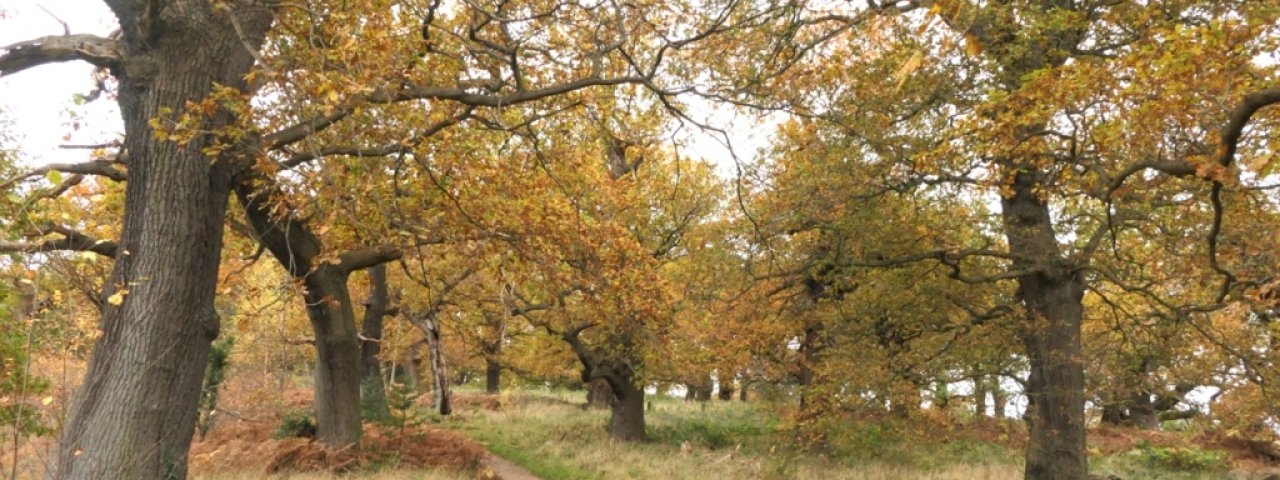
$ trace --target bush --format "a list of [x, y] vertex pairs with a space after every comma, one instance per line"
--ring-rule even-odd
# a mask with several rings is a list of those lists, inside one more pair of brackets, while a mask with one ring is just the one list
[[[48, 387], [48, 381], [28, 373], [30, 341], [28, 336], [30, 325], [25, 325], [21, 318], [21, 313], [11, 310], [19, 303], [10, 299], [11, 292], [5, 287], [0, 287], [0, 425], [11, 427], [17, 426], [17, 435], [42, 435], [50, 432], [43, 424], [39, 410], [34, 404], [26, 401], [45, 392]], [[0, 429], [0, 440], [6, 439], [8, 434], [14, 433], [11, 428]]]
[[1191, 447], [1154, 447], [1142, 441], [1131, 454], [1137, 457], [1144, 464], [1153, 467], [1177, 471], [1204, 471], [1223, 470], [1227, 468], [1227, 452], [1216, 450], [1207, 450]]
[[285, 414], [282, 418], [281, 423], [273, 433], [272, 438], [277, 440], [291, 437], [314, 438], [317, 432], [317, 428], [314, 413], [308, 410], [297, 410]]

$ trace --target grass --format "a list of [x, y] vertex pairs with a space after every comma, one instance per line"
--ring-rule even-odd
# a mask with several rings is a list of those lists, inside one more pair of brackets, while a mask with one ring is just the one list
[[911, 444], [877, 446], [881, 453], [837, 458], [802, 454], [791, 449], [785, 437], [778, 430], [778, 421], [756, 404], [736, 402], [690, 402], [660, 397], [654, 398], [646, 414], [650, 443], [623, 444], [609, 440], [604, 429], [608, 412], [583, 410], [577, 404], [582, 393], [529, 391], [505, 395], [501, 410], [465, 410], [443, 421], [445, 427], [459, 429], [497, 453], [546, 480], [613, 479], [703, 479], [708, 478], [817, 479], [837, 478], [867, 480], [911, 478], [944, 480], [1021, 478], [1021, 468], [1013, 461], [1018, 455], [1005, 449], [997, 453], [986, 445], [979, 455], [963, 449], [941, 452], [949, 456], [962, 451], [967, 457], [957, 456], [935, 464], [920, 465], [896, 460], [912, 456], [888, 453], [900, 449], [916, 449]]
[[300, 472], [272, 475], [265, 475], [258, 469], [241, 472], [219, 472], [212, 474], [194, 475], [190, 477], [196, 480], [229, 480], [252, 479], [285, 480], [455, 480], [465, 480], [473, 478], [471, 474], [464, 472], [457, 472], [446, 470], [427, 470], [393, 469], [344, 473], [322, 472]]
[[1136, 478], [1156, 480], [1215, 480], [1229, 477], [1230, 467], [1226, 460], [1226, 452], [1214, 450], [1205, 450], [1194, 447], [1156, 447], [1140, 443], [1135, 449], [1119, 454], [1092, 458], [1090, 464], [1091, 472], [1114, 475], [1123, 478]]

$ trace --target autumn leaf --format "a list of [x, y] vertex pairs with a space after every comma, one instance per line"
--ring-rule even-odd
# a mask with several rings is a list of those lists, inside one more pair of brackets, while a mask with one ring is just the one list
[[123, 302], [125, 298], [128, 293], [128, 289], [121, 288], [108, 297], [107, 302], [111, 305], [116, 306], [120, 306]]

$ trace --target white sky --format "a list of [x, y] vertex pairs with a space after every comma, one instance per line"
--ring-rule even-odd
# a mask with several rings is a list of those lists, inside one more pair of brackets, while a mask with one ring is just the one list
[[[89, 105], [77, 107], [73, 102], [74, 94], [89, 94], [95, 86], [90, 77], [93, 67], [83, 62], [65, 62], [36, 67], [0, 78], [0, 110], [14, 122], [23, 161], [29, 164], [85, 161], [87, 152], [80, 150], [63, 150], [56, 147], [65, 143], [99, 143], [115, 139], [123, 129], [115, 102], [104, 95]], [[107, 35], [117, 27], [114, 17], [103, 3], [95, 1], [66, 1], [3, 0], [0, 4], [5, 16], [0, 21], [0, 45], [7, 45], [44, 36], [63, 34], [63, 28], [59, 21], [38, 7], [43, 7], [67, 23], [71, 33]], [[72, 111], [81, 116], [81, 129], [72, 132], [73, 117]], [[63, 136], [71, 134], [70, 141], [64, 141]]]

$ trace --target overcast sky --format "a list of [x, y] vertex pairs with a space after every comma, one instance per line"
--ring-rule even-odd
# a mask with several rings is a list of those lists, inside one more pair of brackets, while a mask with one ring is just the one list
[[[65, 62], [40, 66], [0, 78], [0, 109], [15, 124], [23, 161], [33, 165], [51, 162], [84, 161], [88, 152], [63, 150], [56, 148], [63, 143], [99, 143], [117, 138], [122, 129], [115, 102], [104, 96], [89, 105], [77, 107], [73, 99], [76, 94], [89, 94], [95, 86], [91, 78], [93, 67], [83, 62]], [[0, 19], [0, 45], [7, 45], [44, 36], [63, 34], [63, 28], [58, 19], [66, 22], [71, 32], [106, 35], [116, 29], [115, 19], [102, 1], [68, 1], [3, 0], [1, 7], [5, 17]], [[81, 129], [73, 132], [73, 111], [79, 113]], [[63, 141], [69, 133], [71, 139]], [[41, 6], [53, 13], [46, 13]]]

